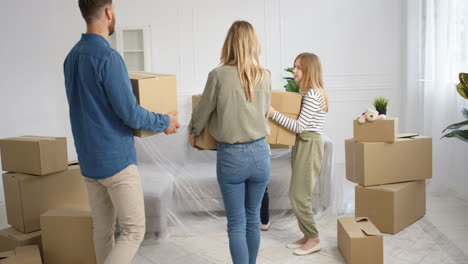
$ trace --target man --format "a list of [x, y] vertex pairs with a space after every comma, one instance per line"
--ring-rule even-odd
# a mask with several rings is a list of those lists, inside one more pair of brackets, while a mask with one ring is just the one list
[[[107, 38], [114, 32], [115, 16], [112, 0], [79, 0], [79, 6], [83, 17], [87, 25], [87, 31], [69, 53], [64, 63], [65, 84], [69, 105], [71, 125], [82, 173], [85, 177], [94, 223], [94, 240], [98, 264], [131, 263], [144, 237], [145, 229], [144, 203], [140, 177], [136, 165], [136, 156], [132, 129], [141, 129], [169, 134], [176, 133], [180, 125], [175, 119], [177, 112], [172, 112], [167, 115], [152, 113], [139, 106], [134, 96], [126, 67], [121, 55], [110, 47]], [[121, 233], [118, 242], [114, 245], [115, 218], [118, 217]]]

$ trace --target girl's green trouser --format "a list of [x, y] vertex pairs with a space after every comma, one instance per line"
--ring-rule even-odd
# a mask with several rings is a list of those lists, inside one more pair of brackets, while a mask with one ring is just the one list
[[314, 238], [318, 237], [318, 231], [316, 226], [312, 209], [312, 195], [315, 184], [319, 176], [323, 157], [324, 145], [320, 134], [313, 132], [304, 132], [296, 136], [296, 144], [292, 150], [291, 167], [292, 165], [292, 173], [289, 196], [293, 210], [297, 218], [300, 229], [307, 238]]

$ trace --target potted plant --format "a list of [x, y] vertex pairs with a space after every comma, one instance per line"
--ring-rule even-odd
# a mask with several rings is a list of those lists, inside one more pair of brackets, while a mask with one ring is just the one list
[[[283, 87], [289, 92], [294, 92], [298, 93], [299, 91], [299, 87], [296, 82], [295, 82], [293, 77], [284, 77], [283, 80], [284, 78], [287, 82], [287, 84]], [[285, 71], [293, 74], [293, 68], [286, 68]]]
[[[443, 138], [450, 138], [454, 137], [466, 142], [468, 142], [468, 130], [464, 129], [466, 130], [458, 129], [468, 125], [468, 109], [464, 107], [463, 106], [462, 113], [463, 115], [466, 120], [463, 121], [458, 123], [452, 124], [442, 131], [443, 133], [447, 130], [452, 130], [451, 132], [446, 134], [441, 137]], [[459, 76], [460, 83], [456, 86], [457, 92], [464, 98], [468, 100], [468, 73], [460, 73]]]
[[388, 99], [384, 97], [377, 97], [376, 99], [375, 97], [373, 104], [376, 110], [378, 111], [379, 115], [386, 115], [387, 107], [388, 103]]

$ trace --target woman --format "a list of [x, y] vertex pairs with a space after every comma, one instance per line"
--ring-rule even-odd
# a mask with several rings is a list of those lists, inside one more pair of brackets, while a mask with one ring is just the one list
[[261, 201], [270, 177], [270, 165], [269, 146], [264, 138], [269, 134], [268, 117], [271, 92], [271, 77], [269, 71], [261, 67], [259, 63], [259, 44], [254, 30], [250, 23], [243, 21], [235, 21], [228, 32], [222, 50], [220, 66], [210, 72], [200, 103], [193, 111], [190, 126], [190, 142], [192, 146], [206, 124], [210, 120], [209, 132], [218, 141], [217, 150], [217, 177], [224, 203], [227, 219], [230, 252], [234, 264], [256, 263], [260, 240], [260, 231], [259, 214]]

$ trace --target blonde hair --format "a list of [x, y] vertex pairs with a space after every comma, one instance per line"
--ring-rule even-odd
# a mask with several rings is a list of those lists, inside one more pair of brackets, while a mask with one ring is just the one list
[[300, 88], [301, 92], [306, 93], [312, 89], [316, 89], [322, 96], [325, 103], [323, 111], [328, 112], [329, 104], [328, 96], [323, 86], [322, 69], [320, 61], [318, 56], [314, 54], [310, 53], [300, 53], [296, 58], [294, 62], [297, 62], [301, 68], [302, 72], [302, 77], [298, 84]]
[[245, 21], [235, 21], [230, 28], [227, 34], [222, 50], [221, 57], [220, 56], [221, 65], [228, 65], [237, 66], [238, 75], [241, 85], [244, 89], [246, 97], [249, 102], [253, 101], [254, 94], [253, 89], [262, 79], [264, 75], [264, 69], [260, 66], [259, 61], [260, 48], [256, 34], [251, 24]]

